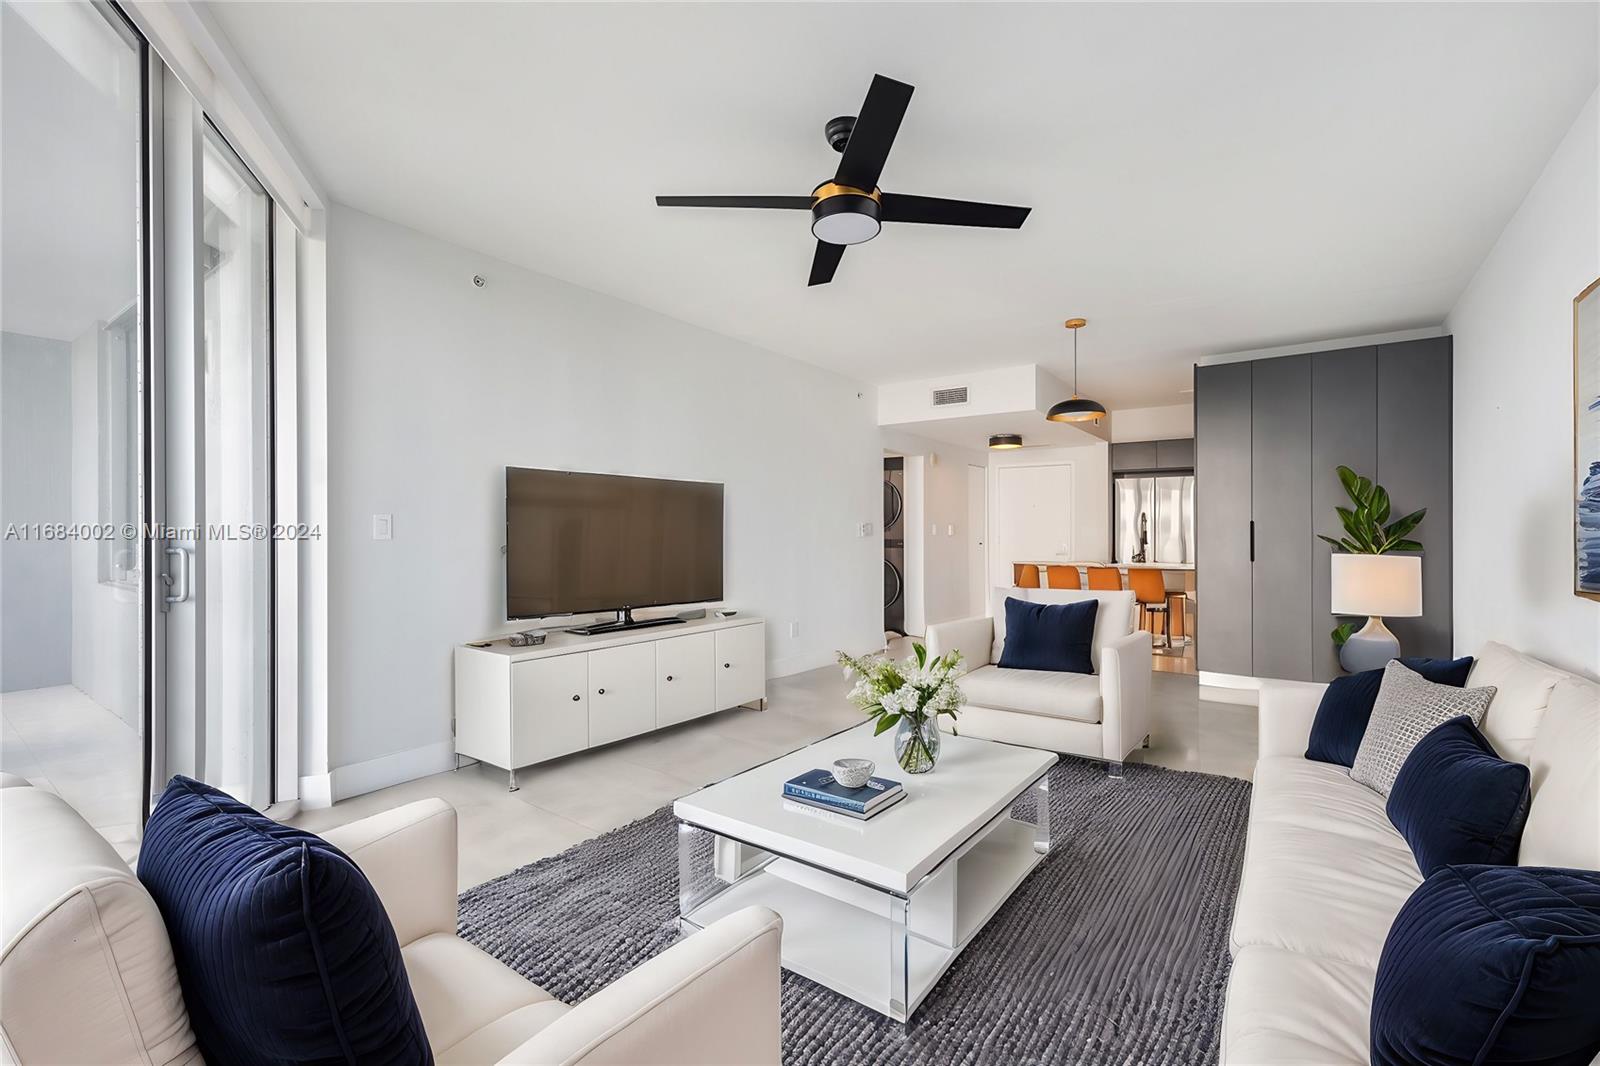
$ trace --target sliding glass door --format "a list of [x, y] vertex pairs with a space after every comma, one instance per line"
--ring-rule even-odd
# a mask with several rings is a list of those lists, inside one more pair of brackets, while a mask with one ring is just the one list
[[94, 4], [0, 3], [0, 327], [0, 528], [0, 720], [0, 767], [60, 794], [128, 856], [135, 852], [142, 819], [148, 683], [148, 569], [144, 531], [148, 413], [144, 400], [148, 346], [146, 171], [146, 48], [116, 12]]
[[161, 503], [163, 514], [166, 733], [159, 778], [180, 772], [206, 781], [259, 808], [272, 803], [273, 737], [272, 405], [271, 344], [271, 204], [262, 187], [170, 75], [164, 105], [167, 302]]

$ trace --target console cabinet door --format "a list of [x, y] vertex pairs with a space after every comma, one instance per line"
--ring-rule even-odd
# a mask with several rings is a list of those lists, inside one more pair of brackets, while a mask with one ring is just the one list
[[655, 710], [657, 726], [665, 726], [692, 719], [718, 710], [714, 685], [716, 646], [716, 636], [713, 632], [665, 639], [656, 642]]
[[588, 654], [570, 654], [512, 664], [512, 768], [543, 761], [584, 749], [589, 743]]
[[718, 711], [765, 698], [765, 653], [764, 622], [715, 632], [715, 705]]
[[591, 746], [609, 743], [652, 730], [656, 726], [655, 687], [654, 682], [656, 652], [654, 643], [646, 642], [589, 652], [588, 682], [589, 690], [588, 741]]

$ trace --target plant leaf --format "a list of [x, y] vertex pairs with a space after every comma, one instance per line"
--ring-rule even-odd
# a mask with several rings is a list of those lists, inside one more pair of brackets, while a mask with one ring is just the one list
[[1388, 551], [1409, 552], [1422, 552], [1424, 548], [1420, 542], [1408, 539], [1402, 539], [1390, 545]]
[[1352, 469], [1346, 466], [1341, 465], [1336, 468], [1337, 475], [1348, 496], [1355, 502], [1359, 502], [1355, 488], [1358, 476]]
[[1374, 486], [1370, 501], [1370, 513], [1373, 521], [1380, 525], [1388, 521], [1391, 510], [1391, 502], [1387, 491], [1381, 486]]
[[1346, 545], [1342, 541], [1326, 535], [1318, 534], [1319, 539], [1329, 544], [1336, 549], [1344, 549]]
[[1385, 538], [1389, 540], [1403, 539], [1420, 524], [1426, 514], [1426, 507], [1404, 516], [1389, 524], [1383, 531]]
[[884, 732], [898, 723], [900, 719], [900, 714], [895, 714], [891, 715], [885, 715], [879, 720], [874, 732], [874, 736], [880, 735]]
[[1337, 626], [1331, 631], [1330, 635], [1333, 641], [1336, 646], [1342, 646], [1354, 632], [1356, 628], [1356, 623], [1345, 622]]

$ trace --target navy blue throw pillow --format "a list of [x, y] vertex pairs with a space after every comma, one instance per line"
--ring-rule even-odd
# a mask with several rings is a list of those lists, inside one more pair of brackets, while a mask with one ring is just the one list
[[1395, 918], [1380, 956], [1370, 1020], [1370, 1055], [1374, 1066], [1450, 1063], [1516, 1063], [1522, 1066], [1588, 1066], [1600, 1047], [1600, 872], [1549, 868], [1469, 865], [1443, 867], [1419, 885]]
[[1388, 798], [1386, 810], [1391, 822], [1407, 841], [1425, 878], [1446, 865], [1475, 864], [1507, 865], [1515, 862], [1531, 796], [1529, 767], [1501, 759], [1489, 741], [1467, 717], [1461, 715], [1438, 726], [1417, 743], [1401, 767]]
[[1040, 604], [1009, 598], [1005, 601], [1006, 635], [999, 666], [1003, 668], [1093, 674], [1094, 670], [1090, 652], [1098, 606], [1097, 598], [1062, 604]]
[[138, 861], [138, 876], [156, 900], [171, 940], [184, 999], [199, 1047], [207, 1062], [244, 1066], [286, 1066], [290, 1064], [432, 1065], [433, 1057], [405, 971], [395, 932], [371, 884], [347, 856], [315, 835], [276, 822], [212, 787], [179, 775], [170, 781], [147, 825]]
[[[1382, 680], [1383, 668], [1337, 677], [1327, 687], [1313, 723], [1305, 758], [1351, 767], [1371, 716]], [[1403, 657], [1399, 662], [1433, 683], [1464, 687], [1474, 659], [1469, 656], [1453, 660], [1434, 659], [1422, 657]]]

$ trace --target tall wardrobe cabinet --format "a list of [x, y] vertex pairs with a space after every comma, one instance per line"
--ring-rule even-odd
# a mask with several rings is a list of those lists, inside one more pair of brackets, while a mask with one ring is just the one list
[[1395, 516], [1426, 506], [1429, 515], [1412, 535], [1423, 543], [1423, 616], [1386, 620], [1408, 655], [1448, 656], [1451, 651], [1451, 339], [1444, 337], [1195, 367], [1197, 665], [1202, 672], [1253, 677], [1327, 681], [1340, 673], [1330, 632], [1340, 620], [1330, 613], [1330, 549], [1316, 534], [1343, 535], [1335, 508], [1348, 502], [1335, 470], [1344, 464], [1386, 486], [1394, 502]]

